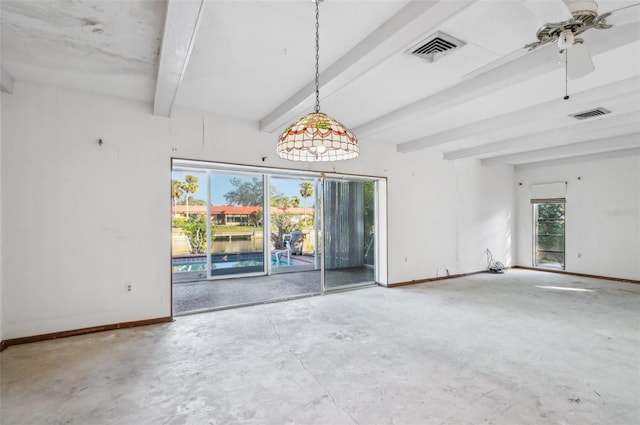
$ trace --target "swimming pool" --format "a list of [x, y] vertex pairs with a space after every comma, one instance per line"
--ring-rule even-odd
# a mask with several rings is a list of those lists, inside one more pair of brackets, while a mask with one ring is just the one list
[[[211, 254], [212, 270], [212, 275], [235, 274], [244, 273], [259, 272], [263, 271], [263, 252], [240, 252], [238, 253], [221, 253]], [[172, 272], [178, 272], [206, 271], [206, 255], [181, 255], [173, 257], [172, 266]], [[280, 267], [306, 265], [311, 263], [294, 258], [287, 259], [286, 256], [278, 256], [271, 254], [272, 267]]]

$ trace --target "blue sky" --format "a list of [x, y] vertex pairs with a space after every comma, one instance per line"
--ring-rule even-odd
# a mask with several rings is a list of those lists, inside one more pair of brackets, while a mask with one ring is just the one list
[[[244, 177], [240, 175], [235, 176], [222, 174], [212, 174], [212, 203], [215, 205], [224, 205], [227, 203], [223, 195], [234, 189], [228, 180], [233, 177], [237, 177], [243, 180], [250, 181], [252, 177]], [[300, 183], [306, 180], [300, 179], [288, 179], [272, 177], [271, 182], [277, 192], [281, 193], [288, 197], [296, 196], [301, 199], [301, 206], [304, 202], [300, 194]], [[183, 181], [186, 175], [193, 175], [199, 178], [199, 190], [191, 196], [206, 201], [206, 172], [194, 172], [174, 171], [172, 174], [172, 179]], [[311, 198], [307, 198], [307, 205], [311, 202]]]

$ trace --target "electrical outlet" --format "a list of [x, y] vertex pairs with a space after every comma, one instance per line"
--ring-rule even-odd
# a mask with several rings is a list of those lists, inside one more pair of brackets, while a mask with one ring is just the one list
[[132, 291], [132, 283], [128, 282], [126, 282], [125, 281], [124, 286], [125, 293], [128, 293]]

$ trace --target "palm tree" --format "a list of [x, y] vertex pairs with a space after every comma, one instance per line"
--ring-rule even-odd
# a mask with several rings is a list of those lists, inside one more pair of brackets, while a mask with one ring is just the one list
[[172, 182], [172, 195], [174, 206], [174, 217], [177, 213], [177, 204], [179, 199], [184, 195], [184, 191], [183, 182], [173, 179]]
[[300, 185], [300, 193], [304, 200], [303, 206], [306, 212], [306, 199], [309, 197], [313, 196], [314, 191], [313, 184], [310, 182], [302, 182]]
[[185, 181], [182, 185], [182, 189], [186, 192], [185, 201], [186, 199], [186, 213], [187, 219], [189, 216], [189, 194], [197, 192], [199, 188], [198, 179], [196, 176], [190, 175], [185, 175]]

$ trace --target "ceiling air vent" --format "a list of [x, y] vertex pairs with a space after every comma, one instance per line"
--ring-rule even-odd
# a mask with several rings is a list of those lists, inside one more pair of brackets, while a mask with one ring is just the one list
[[450, 52], [463, 46], [465, 43], [447, 34], [441, 32], [437, 32], [424, 40], [418, 43], [406, 51], [406, 53], [433, 62], [439, 59]]
[[604, 108], [600, 107], [601, 108], [597, 108], [582, 112], [574, 114], [569, 115], [579, 120], [582, 120], [591, 118], [611, 113], [612, 112]]

